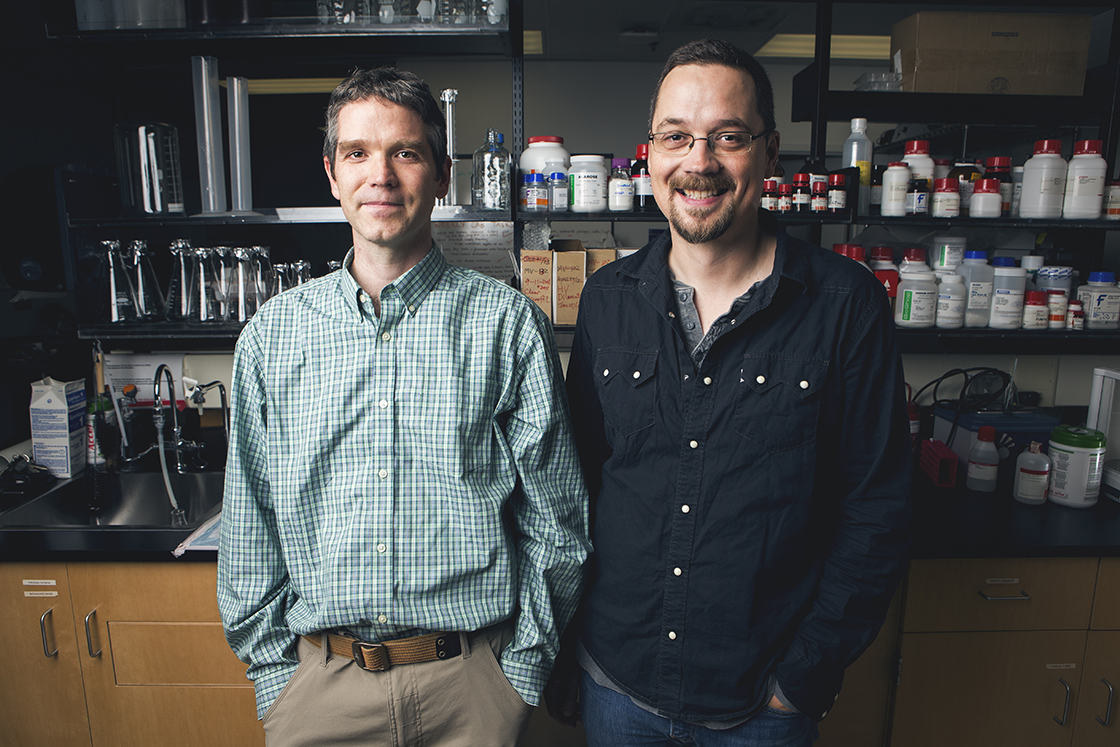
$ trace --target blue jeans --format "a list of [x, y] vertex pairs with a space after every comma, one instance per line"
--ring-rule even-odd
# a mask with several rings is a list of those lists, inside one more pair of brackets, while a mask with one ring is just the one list
[[584, 671], [580, 690], [580, 709], [589, 747], [619, 747], [695, 745], [699, 747], [809, 747], [818, 735], [815, 722], [801, 714], [765, 708], [747, 722], [729, 730], [716, 730], [666, 718], [639, 708], [626, 696], [598, 684]]

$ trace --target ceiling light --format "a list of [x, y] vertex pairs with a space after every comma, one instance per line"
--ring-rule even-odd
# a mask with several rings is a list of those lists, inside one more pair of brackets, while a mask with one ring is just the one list
[[523, 33], [523, 51], [525, 55], [539, 55], [544, 53], [543, 46], [543, 36], [541, 30], [525, 30]]
[[[276, 79], [249, 79], [247, 83], [248, 93], [252, 95], [269, 94], [305, 94], [330, 93], [342, 82], [342, 78], [280, 78]], [[225, 79], [220, 81], [220, 86], [227, 86]]]
[[[890, 60], [890, 36], [850, 35], [832, 35], [830, 57], [835, 59]], [[811, 58], [815, 57], [816, 35], [808, 34], [777, 34], [756, 53], [756, 57], [782, 57]]]

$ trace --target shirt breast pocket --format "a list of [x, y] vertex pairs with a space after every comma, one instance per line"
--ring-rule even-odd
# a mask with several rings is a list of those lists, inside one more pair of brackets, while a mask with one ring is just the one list
[[609, 425], [623, 435], [628, 436], [653, 425], [655, 421], [654, 410], [656, 401], [657, 379], [656, 375], [658, 351], [654, 349], [601, 349], [597, 352], [594, 373], [605, 418]]
[[828, 370], [828, 360], [794, 358], [768, 355], [749, 355], [744, 358], [740, 372], [739, 391], [736, 399], [735, 430], [744, 438], [770, 451], [782, 451], [800, 447], [816, 442], [821, 396]]

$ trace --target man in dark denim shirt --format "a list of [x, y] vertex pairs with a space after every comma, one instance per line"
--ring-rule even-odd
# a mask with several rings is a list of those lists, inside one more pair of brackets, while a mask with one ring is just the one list
[[[875, 638], [901, 573], [909, 542], [910, 451], [900, 359], [885, 291], [865, 266], [788, 236], [769, 212], [759, 209], [762, 181], [773, 173], [779, 151], [770, 82], [754, 58], [727, 43], [705, 40], [677, 49], [666, 65], [651, 107], [650, 168], [657, 202], [670, 221], [670, 231], [638, 252], [597, 272], [584, 287], [568, 376], [573, 423], [592, 499], [594, 561], [572, 648], [583, 669], [580, 708], [591, 746], [658, 743], [808, 745], [840, 690], [843, 672]], [[554, 714], [572, 721], [577, 713], [560, 691], [561, 664], [548, 697]]]

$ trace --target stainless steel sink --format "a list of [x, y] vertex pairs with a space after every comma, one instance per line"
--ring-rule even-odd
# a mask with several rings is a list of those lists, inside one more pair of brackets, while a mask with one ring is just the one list
[[75, 527], [92, 528], [103, 527], [122, 528], [126, 527], [187, 528], [196, 527], [219, 510], [223, 494], [224, 472], [207, 472], [169, 475], [179, 506], [186, 514], [186, 524], [175, 524], [162, 474], [158, 472], [140, 472], [97, 476], [97, 486], [92, 475], [62, 483], [50, 491], [24, 504], [0, 514], [0, 527]]

